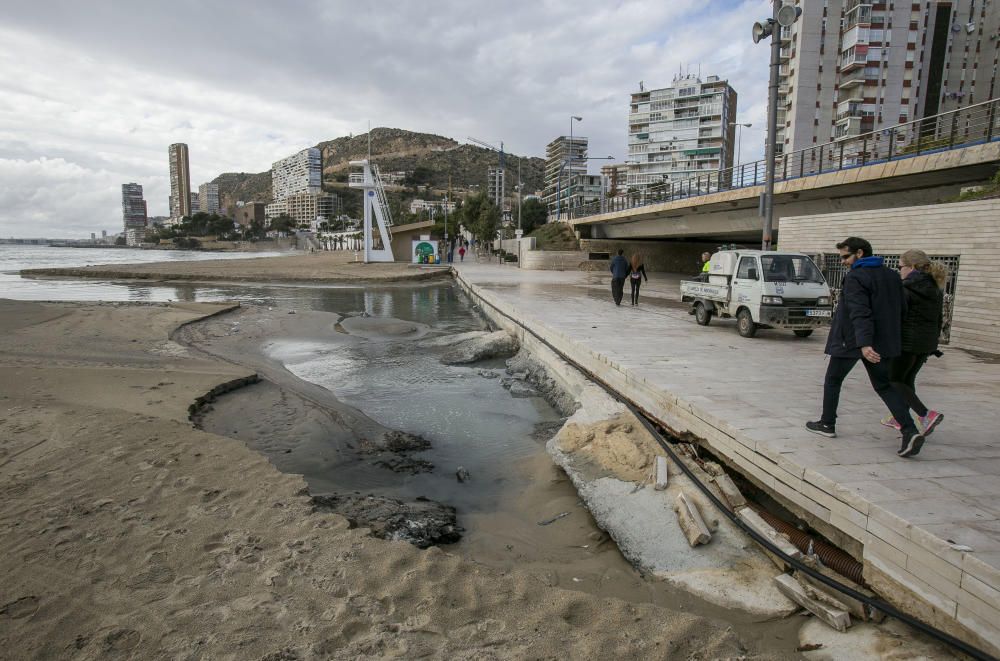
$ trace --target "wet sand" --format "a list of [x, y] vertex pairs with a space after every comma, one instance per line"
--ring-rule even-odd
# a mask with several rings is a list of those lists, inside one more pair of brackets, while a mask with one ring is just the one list
[[[749, 644], [724, 623], [660, 607], [552, 587], [512, 562], [510, 569], [491, 568], [437, 547], [423, 552], [406, 543], [373, 539], [335, 514], [314, 513], [303, 478], [283, 473], [241, 441], [193, 429], [186, 412], [193, 399], [220, 383], [248, 376], [251, 370], [196, 353], [169, 339], [177, 325], [226, 308], [218, 305], [109, 305], [0, 301], [0, 595], [0, 644], [19, 658], [351, 658], [368, 657], [505, 658], [544, 657], [713, 658], [741, 656]], [[282, 389], [280, 369], [266, 374]]]
[[382, 283], [447, 278], [450, 272], [447, 268], [420, 268], [404, 262], [365, 264], [355, 260], [355, 253], [347, 251], [325, 251], [313, 253], [296, 253], [288, 256], [259, 258], [176, 262], [158, 262], [142, 264], [117, 264], [80, 267], [31, 269], [20, 271], [23, 277], [75, 277], [117, 280], [135, 279], [161, 281], [240, 282], [277, 282], [342, 283], [375, 282]]

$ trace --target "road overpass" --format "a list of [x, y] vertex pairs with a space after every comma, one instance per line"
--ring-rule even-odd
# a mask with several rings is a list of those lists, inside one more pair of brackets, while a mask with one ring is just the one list
[[[1000, 99], [856, 138], [851, 144], [857, 153], [845, 162], [844, 143], [831, 143], [788, 155], [778, 169], [774, 203], [775, 228], [780, 241], [780, 217], [880, 209], [941, 202], [958, 195], [963, 186], [983, 182], [996, 175], [1000, 161]], [[588, 239], [668, 239], [758, 243], [762, 238], [762, 220], [758, 209], [764, 190], [761, 161], [721, 172], [711, 173], [636, 196], [609, 200], [600, 208], [584, 207], [571, 214], [570, 223]]]

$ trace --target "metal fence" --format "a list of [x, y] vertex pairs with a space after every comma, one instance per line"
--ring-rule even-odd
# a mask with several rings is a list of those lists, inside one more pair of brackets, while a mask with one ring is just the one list
[[[847, 137], [787, 154], [779, 154], [776, 159], [775, 180], [781, 181], [902, 159], [1000, 140], [1000, 98], [887, 128]], [[642, 190], [574, 207], [568, 210], [572, 219], [704, 195], [716, 192], [763, 185], [765, 181], [766, 160], [760, 160], [648, 187]], [[873, 118], [862, 115], [859, 105], [847, 107], [842, 114], [849, 124], [855, 121], [862, 127]]]
[[[929, 255], [930, 259], [944, 265], [947, 270], [947, 274], [944, 292], [944, 322], [941, 333], [940, 339], [943, 344], [949, 343], [954, 302], [958, 279], [960, 260], [960, 255]], [[838, 253], [823, 253], [817, 261], [831, 289], [835, 306], [837, 304], [847, 270]], [[893, 269], [899, 269], [900, 255], [877, 255], [883, 257], [886, 266]]]

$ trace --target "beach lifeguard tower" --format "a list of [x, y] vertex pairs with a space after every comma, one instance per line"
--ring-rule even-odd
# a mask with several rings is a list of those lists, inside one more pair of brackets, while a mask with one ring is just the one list
[[[378, 171], [377, 167], [366, 160], [350, 161], [352, 171], [349, 176], [349, 187], [363, 189], [363, 209], [364, 213], [363, 240], [364, 262], [394, 262], [394, 257], [391, 244], [391, 231], [392, 219]], [[374, 233], [377, 224], [378, 234]]]

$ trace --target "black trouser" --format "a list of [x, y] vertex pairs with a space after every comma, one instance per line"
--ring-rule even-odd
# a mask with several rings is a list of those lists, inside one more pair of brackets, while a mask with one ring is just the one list
[[641, 284], [641, 278], [630, 278], [631, 292], [631, 303], [634, 305], [638, 304], [639, 292]]
[[611, 283], [612, 295], [616, 305], [620, 305], [624, 291], [624, 278], [614, 278], [613, 276]]
[[860, 359], [863, 363], [873, 388], [900, 424], [904, 433], [913, 433], [917, 431], [909, 412], [909, 408], [901, 393], [892, 386], [889, 377], [889, 360], [873, 363], [857, 358], [830, 357], [824, 381], [824, 389], [822, 423], [835, 426], [842, 384], [844, 380]]
[[928, 354], [918, 354], [903, 352], [900, 356], [892, 359], [890, 366], [890, 380], [893, 386], [900, 392], [907, 404], [918, 416], [923, 417], [928, 414], [928, 409], [919, 398], [915, 392], [915, 379], [917, 374], [928, 359]]

